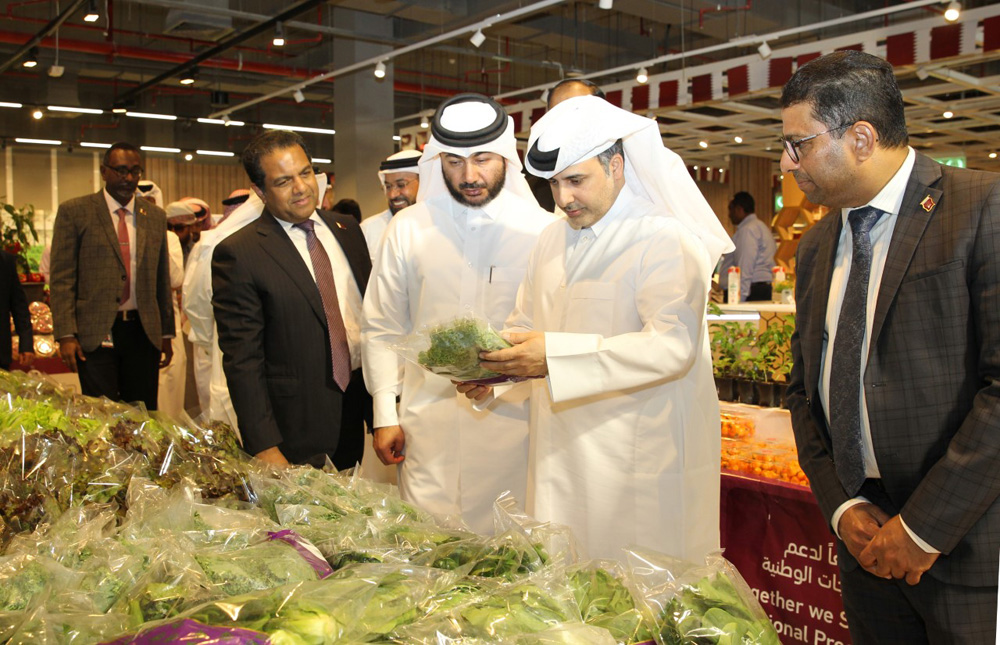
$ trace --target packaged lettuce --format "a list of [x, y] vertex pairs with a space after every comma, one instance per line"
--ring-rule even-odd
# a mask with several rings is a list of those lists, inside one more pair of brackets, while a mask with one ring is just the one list
[[491, 384], [524, 379], [516, 377], [508, 377], [480, 367], [479, 353], [507, 348], [512, 346], [496, 332], [488, 322], [476, 317], [471, 316], [460, 318], [416, 332], [391, 348], [406, 359], [415, 362], [429, 371], [456, 381]]
[[720, 555], [709, 555], [703, 565], [697, 565], [650, 551], [634, 549], [628, 555], [633, 580], [641, 591], [644, 604], [655, 617], [659, 631], [659, 641], [665, 645], [684, 645], [690, 643], [703, 643], [707, 645], [780, 645], [780, 640], [768, 617], [734, 566]]

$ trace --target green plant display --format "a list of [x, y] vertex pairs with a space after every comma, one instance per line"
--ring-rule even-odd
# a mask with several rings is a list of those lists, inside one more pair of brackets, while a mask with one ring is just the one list
[[38, 241], [38, 236], [34, 224], [35, 208], [29, 204], [19, 209], [11, 204], [3, 202], [1, 206], [4, 214], [0, 230], [0, 248], [17, 256], [18, 273], [28, 273], [30, 266], [27, 253], [29, 247]]

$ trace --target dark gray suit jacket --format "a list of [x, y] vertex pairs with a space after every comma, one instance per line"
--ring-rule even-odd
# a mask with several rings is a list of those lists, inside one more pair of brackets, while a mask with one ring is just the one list
[[[56, 340], [76, 335], [84, 351], [94, 351], [110, 332], [117, 312], [126, 274], [117, 235], [103, 191], [70, 200], [60, 204], [54, 224], [51, 254], [50, 300]], [[146, 335], [156, 348], [160, 349], [163, 333], [174, 334], [174, 321], [166, 239], [166, 217], [162, 209], [137, 196], [135, 200], [136, 243], [131, 252], [136, 254], [135, 296], [140, 320]]]
[[[975, 586], [996, 585], [1000, 544], [1000, 323], [1000, 175], [942, 166], [918, 153], [893, 234], [877, 300], [864, 382], [872, 438], [883, 486], [909, 528], [944, 554], [928, 572], [939, 580]], [[839, 213], [831, 213], [804, 235], [797, 252], [797, 327], [792, 340], [793, 365], [788, 396], [800, 461], [827, 521], [848, 496], [835, 473], [830, 435], [818, 394], [822, 345], [831, 277], [841, 226]], [[841, 555], [857, 565], [842, 547]]]
[[[246, 451], [252, 455], [277, 445], [292, 463], [316, 463], [316, 456], [335, 454], [341, 431], [363, 433], [363, 422], [371, 417], [371, 402], [358, 369], [346, 394], [334, 382], [325, 313], [318, 288], [303, 259], [277, 220], [265, 210], [259, 219], [218, 244], [212, 257], [213, 305], [228, 386]], [[372, 267], [366, 244], [358, 223], [350, 216], [322, 211], [318, 212], [342, 247], [363, 296]]]

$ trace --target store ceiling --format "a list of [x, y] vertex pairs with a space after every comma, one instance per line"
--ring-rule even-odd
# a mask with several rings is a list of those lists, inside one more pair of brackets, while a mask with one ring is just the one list
[[[5, 4], [0, 32], [0, 63], [12, 63], [1, 76], [3, 98], [33, 105], [63, 104], [107, 109], [124, 96], [134, 100], [135, 109], [154, 111], [166, 104], [181, 117], [203, 117], [356, 61], [334, 59], [334, 40], [393, 51], [535, 3], [480, 0], [301, 0], [297, 4], [252, 0], [98, 0], [101, 17], [96, 23], [83, 22], [87, 1], [66, 20], [56, 33], [40, 42], [38, 67], [26, 71], [13, 56], [59, 14], [56, 1], [29, 0]], [[752, 34], [764, 34], [888, 6], [882, 0], [742, 0], [738, 3], [700, 0], [615, 0], [611, 11], [598, 8], [596, 1], [579, 2], [568, 0], [485, 29], [485, 42], [476, 49], [466, 33], [394, 58], [391, 64], [395, 115], [401, 128], [413, 124], [419, 111], [431, 109], [445, 97], [464, 90], [500, 94], [552, 83], [572, 74], [590, 74], [676, 52], [698, 49]], [[947, 79], [948, 65], [923, 80], [905, 74], [900, 80], [910, 107], [908, 117], [915, 144], [937, 153], [965, 152], [971, 159], [986, 159], [1000, 130], [1000, 63], [991, 57], [954, 65], [961, 74]], [[780, 129], [776, 90], [727, 101], [657, 111], [667, 143], [693, 164], [724, 166], [728, 154], [778, 155], [767, 149]], [[281, 97], [231, 114], [234, 119], [333, 127], [337, 79], [308, 86], [302, 103], [295, 103], [290, 91]], [[771, 42], [772, 49], [941, 14], [943, 7], [936, 5], [865, 23], [853, 23]], [[153, 85], [149, 82], [214, 49], [219, 50], [199, 65], [198, 81], [183, 87], [175, 75]], [[115, 117], [105, 115], [72, 117], [81, 134], [109, 126]], [[755, 45], [698, 57], [683, 64], [693, 65], [755, 52]], [[285, 47], [272, 46], [274, 18], [282, 12], [294, 13], [283, 22]], [[0, 111], [0, 137], [19, 135], [19, 121]], [[594, 78], [599, 84], [625, 80], [632, 72]], [[946, 106], [958, 115], [949, 121], [940, 116]], [[60, 78], [49, 76], [53, 64], [64, 68]], [[713, 143], [707, 150], [698, 146], [709, 132]], [[981, 0], [964, 3], [967, 8], [992, 4]], [[743, 136], [744, 144], [736, 144], [729, 134]], [[538, 98], [537, 91], [512, 100]], [[662, 64], [649, 73], [672, 69]], [[62, 0], [63, 11], [75, 0]], [[259, 33], [239, 38], [255, 28]]]

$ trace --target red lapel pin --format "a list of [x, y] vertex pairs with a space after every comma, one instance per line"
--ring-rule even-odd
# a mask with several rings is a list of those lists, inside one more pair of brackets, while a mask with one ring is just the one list
[[930, 212], [936, 205], [936, 203], [933, 198], [928, 194], [920, 203], [922, 207], [926, 212]]

